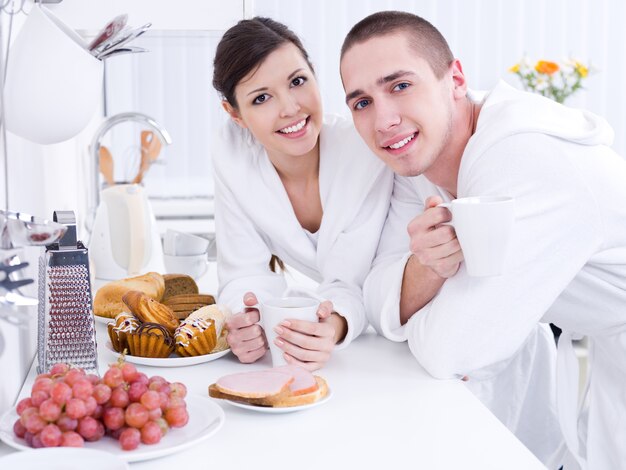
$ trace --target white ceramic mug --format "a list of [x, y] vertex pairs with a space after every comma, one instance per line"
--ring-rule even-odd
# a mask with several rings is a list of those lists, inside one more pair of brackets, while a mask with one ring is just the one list
[[209, 267], [209, 262], [207, 254], [203, 253], [198, 255], [192, 255], [180, 256], [163, 254], [165, 269], [168, 274], [186, 274], [197, 280], [203, 276], [207, 271]]
[[457, 199], [438, 206], [448, 208], [452, 214], [452, 220], [448, 224], [454, 227], [463, 253], [467, 271], [470, 276], [479, 277], [502, 275], [510, 243], [515, 218], [514, 205], [514, 199], [509, 197], [485, 196], [483, 197], [469, 197]]
[[210, 245], [210, 241], [203, 237], [184, 232], [176, 231], [177, 230], [167, 229], [163, 242], [163, 248], [164, 254], [172, 256], [191, 256], [195, 255], [206, 254]]
[[283, 354], [283, 350], [274, 344], [274, 340], [278, 336], [274, 330], [277, 325], [284, 320], [304, 320], [312, 322], [318, 322], [317, 312], [320, 302], [316, 299], [304, 297], [285, 297], [283, 298], [276, 298], [267, 300], [256, 305], [259, 310], [260, 316], [260, 322], [265, 332], [271, 355], [273, 367], [278, 367], [286, 364]]

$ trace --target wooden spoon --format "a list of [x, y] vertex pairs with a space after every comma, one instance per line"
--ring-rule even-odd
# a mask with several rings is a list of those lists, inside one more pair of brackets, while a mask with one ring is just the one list
[[141, 161], [138, 173], [131, 183], [136, 184], [141, 183], [144, 174], [149, 168], [152, 163], [158, 158], [162, 145], [160, 138], [156, 137], [152, 131], [141, 131]]
[[111, 153], [108, 148], [104, 146], [100, 146], [99, 151], [99, 169], [102, 174], [103, 175], [108, 186], [112, 186], [115, 184], [114, 179], [113, 164], [114, 166], [113, 158]]

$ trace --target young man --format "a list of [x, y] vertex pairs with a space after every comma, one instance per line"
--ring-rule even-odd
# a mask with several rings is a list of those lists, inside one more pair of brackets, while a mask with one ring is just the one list
[[[360, 135], [372, 150], [397, 173], [394, 196], [375, 262], [364, 289], [371, 323], [385, 336], [396, 341], [407, 340], [415, 357], [432, 375], [442, 378], [470, 376], [469, 384], [489, 371], [506, 370], [511, 362], [522, 362], [536, 370], [542, 366], [536, 355], [520, 359], [539, 322], [552, 322], [563, 329], [556, 366], [559, 421], [570, 453], [565, 457], [566, 469], [610, 470], [626, 466], [626, 315], [626, 162], [611, 150], [612, 130], [601, 117], [567, 108], [536, 95], [520, 92], [501, 82], [481, 103], [470, 99], [461, 63], [453, 57], [443, 36], [429, 23], [413, 14], [381, 11], [364, 19], [349, 32], [342, 49], [341, 72], [347, 102]], [[468, 277], [453, 229], [441, 223], [450, 219], [449, 211], [436, 205], [457, 197], [503, 195], [515, 197], [516, 225], [503, 276], [484, 278]], [[570, 339], [576, 334], [589, 335], [592, 376], [588, 393], [589, 415], [577, 422], [578, 367]], [[509, 405], [519, 408], [525, 391], [513, 383]], [[541, 406], [539, 392], [534, 403], [526, 399], [528, 405]], [[501, 397], [487, 405], [503, 406]], [[518, 436], [541, 430], [522, 429]], [[524, 413], [538, 414], [537, 409], [524, 409]], [[516, 375], [505, 373], [504, 383]], [[538, 386], [536, 376], [528, 385]]]

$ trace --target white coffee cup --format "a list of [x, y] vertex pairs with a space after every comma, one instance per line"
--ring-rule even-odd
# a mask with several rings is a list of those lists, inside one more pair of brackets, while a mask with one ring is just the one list
[[515, 218], [514, 199], [510, 197], [484, 196], [456, 199], [448, 203], [439, 204], [439, 207], [445, 207], [449, 209], [452, 215], [452, 220], [448, 224], [454, 227], [463, 253], [467, 271], [470, 276], [479, 277], [502, 275], [509, 248]]
[[204, 253], [197, 255], [192, 255], [180, 256], [163, 254], [165, 269], [168, 274], [186, 274], [197, 280], [203, 276], [207, 271], [209, 266], [209, 261], [206, 254]]
[[172, 256], [187, 256], [198, 255], [207, 253], [209, 247], [210, 241], [203, 237], [184, 232], [176, 231], [177, 230], [167, 229], [163, 242], [163, 250], [164, 254]]
[[320, 302], [316, 299], [304, 297], [286, 297], [270, 299], [260, 303], [256, 306], [259, 310], [260, 316], [260, 322], [265, 332], [271, 355], [273, 367], [278, 367], [287, 364], [283, 356], [284, 351], [274, 344], [277, 335], [274, 329], [278, 324], [285, 320], [304, 320], [312, 322], [318, 322], [317, 312]]

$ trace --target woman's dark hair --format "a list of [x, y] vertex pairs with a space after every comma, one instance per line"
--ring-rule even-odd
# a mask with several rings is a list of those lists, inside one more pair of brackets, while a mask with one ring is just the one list
[[276, 273], [278, 270], [282, 271], [286, 270], [284, 262], [277, 256], [273, 254], [272, 253], [269, 263], [269, 268], [272, 272]]
[[261, 17], [256, 17], [251, 19], [240, 21], [226, 32], [218, 44], [214, 60], [213, 86], [232, 107], [238, 108], [235, 96], [235, 88], [239, 82], [262, 63], [268, 55], [284, 44], [291, 43], [299, 49], [312, 71], [314, 70], [307, 53], [298, 37], [285, 25], [269, 18]]

